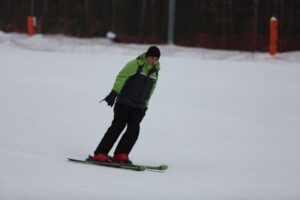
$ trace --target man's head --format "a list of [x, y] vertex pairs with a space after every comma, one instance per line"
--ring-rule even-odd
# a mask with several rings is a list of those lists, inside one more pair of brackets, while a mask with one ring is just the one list
[[155, 46], [151, 46], [151, 48], [150, 46], [146, 53], [146, 57], [147, 61], [150, 65], [155, 66], [160, 57], [160, 52], [159, 48]]

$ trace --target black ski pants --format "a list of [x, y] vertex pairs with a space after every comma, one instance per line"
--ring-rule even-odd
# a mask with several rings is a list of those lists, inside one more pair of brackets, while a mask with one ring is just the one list
[[114, 107], [114, 118], [111, 125], [108, 129], [98, 146], [94, 153], [97, 154], [101, 153], [104, 154], [108, 154], [124, 129], [127, 126], [126, 130], [118, 144], [115, 150], [114, 155], [121, 153], [129, 154], [132, 149], [138, 138], [139, 133], [140, 129], [140, 124], [142, 120], [145, 115], [146, 109], [134, 108], [128, 106], [124, 104], [117, 102]]

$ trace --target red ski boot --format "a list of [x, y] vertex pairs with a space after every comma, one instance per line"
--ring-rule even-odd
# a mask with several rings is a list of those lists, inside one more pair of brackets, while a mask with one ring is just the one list
[[115, 162], [124, 163], [128, 164], [132, 164], [132, 161], [130, 161], [128, 155], [124, 153], [120, 153], [120, 154], [113, 155], [115, 156], [111, 159]]
[[104, 162], [108, 161], [108, 156], [105, 154], [95, 154], [92, 158], [93, 161], [99, 161]]

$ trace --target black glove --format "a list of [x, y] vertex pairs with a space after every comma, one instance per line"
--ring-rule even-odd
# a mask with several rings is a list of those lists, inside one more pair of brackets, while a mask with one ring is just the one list
[[114, 105], [116, 97], [118, 96], [117, 92], [116, 92], [112, 90], [109, 95], [106, 96], [104, 100], [106, 101], [108, 105], [112, 107]]

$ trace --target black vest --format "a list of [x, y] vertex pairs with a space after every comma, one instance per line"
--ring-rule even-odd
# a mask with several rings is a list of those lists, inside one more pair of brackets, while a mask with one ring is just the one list
[[123, 87], [118, 97], [117, 101], [132, 107], [144, 109], [146, 107], [146, 103], [149, 99], [154, 85], [156, 80], [150, 77], [151, 74], [156, 73], [158, 78], [158, 72], [156, 68], [156, 67], [151, 68], [148, 73], [147, 75], [141, 73], [143, 68], [143, 65], [139, 65], [137, 69], [136, 73], [128, 78], [125, 82]]

